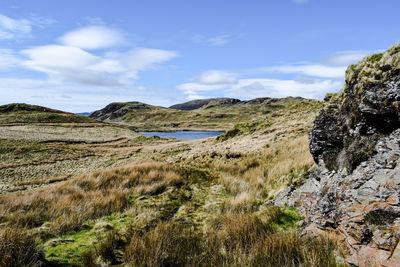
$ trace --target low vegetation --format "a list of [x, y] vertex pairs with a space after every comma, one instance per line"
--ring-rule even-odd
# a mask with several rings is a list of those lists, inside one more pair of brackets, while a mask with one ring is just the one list
[[238, 124], [246, 124], [265, 119], [267, 115], [275, 112], [284, 111], [298, 105], [303, 105], [312, 106], [319, 105], [319, 101], [300, 98], [289, 97], [280, 99], [268, 98], [262, 98], [245, 101], [234, 102], [222, 100], [214, 101], [195, 109], [187, 110], [180, 110], [153, 106], [137, 102], [117, 103], [110, 104], [103, 109], [95, 112], [91, 116], [94, 118], [108, 122], [118, 122], [131, 127], [135, 130], [142, 131], [166, 131], [189, 130], [209, 130], [228, 131]]
[[186, 225], [170, 223], [160, 223], [153, 229], [145, 233], [134, 233], [124, 251], [124, 260], [134, 266], [335, 266], [339, 265], [334, 258], [335, 246], [329, 239], [321, 237], [315, 238], [301, 237], [294, 232], [274, 232], [269, 225], [264, 223], [254, 215], [237, 215], [235, 216], [224, 216], [206, 233], [197, 232]]
[[[140, 136], [121, 125], [79, 123], [8, 125], [0, 126], [0, 172], [5, 178], [0, 186], [0, 254], [0, 258], [14, 261], [1, 262], [0, 266], [49, 265], [88, 266], [104, 266], [115, 265], [140, 266], [341, 266], [337, 258], [340, 252], [335, 243], [326, 237], [320, 236], [313, 237], [301, 236], [298, 231], [303, 218], [293, 209], [270, 206], [267, 202], [290, 184], [298, 185], [302, 183], [307, 173], [314, 165], [308, 150], [308, 134], [314, 117], [323, 104], [317, 101], [296, 99], [283, 99], [253, 106], [241, 106], [234, 108], [228, 106], [206, 105], [196, 111], [176, 111], [165, 117], [146, 114], [141, 120], [129, 116], [141, 116], [139, 111], [133, 115], [125, 115], [126, 120], [147, 122], [141, 126], [149, 129], [158, 123], [160, 118], [169, 123], [176, 123], [172, 116], [182, 112], [185, 127], [196, 121], [195, 117], [214, 116], [226, 112], [224, 116], [208, 117], [195, 127], [221, 127], [230, 130], [220, 137], [196, 141], [184, 141]], [[9, 250], [10, 244], [24, 249]], [[194, 116], [192, 121], [185, 117], [189, 113]], [[165, 125], [165, 129], [177, 128]]]
[[39, 106], [30, 105], [26, 104], [9, 104], [7, 105], [0, 106], [0, 124], [23, 123], [96, 123], [96, 120], [91, 118], [77, 115], [70, 113], [60, 111]]
[[0, 230], [0, 266], [16, 267], [19, 266], [41, 266], [44, 262], [44, 255], [41, 251], [37, 249], [34, 236], [30, 234], [28, 234], [26, 230], [18, 228], [8, 228], [8, 227]]
[[116, 212], [122, 211], [129, 206], [129, 198], [141, 195], [162, 193], [168, 186], [175, 186], [182, 183], [181, 178], [176, 172], [167, 165], [159, 163], [147, 163], [130, 167], [117, 168], [112, 170], [95, 172], [91, 174], [78, 176], [73, 179], [51, 188], [0, 196], [0, 214], [3, 220], [8, 226], [31, 228], [38, 227], [46, 222], [50, 222], [50, 231], [55, 234], [63, 234], [72, 230], [76, 231], [80, 230], [84, 221], [101, 217]]

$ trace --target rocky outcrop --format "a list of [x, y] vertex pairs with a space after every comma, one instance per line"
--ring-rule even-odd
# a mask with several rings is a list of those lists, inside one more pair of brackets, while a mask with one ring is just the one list
[[365, 160], [371, 155], [375, 145], [380, 138], [389, 134], [394, 130], [400, 127], [399, 109], [400, 105], [400, 45], [396, 45], [384, 53], [368, 56], [358, 64], [350, 66], [346, 73], [345, 87], [338, 95], [331, 96], [329, 104], [321, 113], [315, 121], [310, 137], [310, 151], [317, 163], [323, 161], [328, 169], [335, 170], [342, 168], [354, 169], [359, 163]]
[[123, 103], [115, 102], [117, 103], [112, 103], [108, 105], [102, 109], [94, 112], [90, 115], [90, 117], [101, 121], [111, 120], [122, 119], [123, 116], [130, 112], [140, 110], [151, 110], [153, 106], [138, 102], [127, 102]]
[[290, 187], [280, 194], [275, 201], [276, 205], [294, 206], [305, 216], [303, 231], [308, 234], [325, 233], [335, 237], [346, 250], [348, 263], [358, 266], [400, 266], [400, 246], [398, 245], [400, 236], [400, 122], [399, 118], [400, 90], [400, 45], [396, 45], [384, 53], [367, 57], [357, 65], [350, 66], [347, 71], [344, 89], [339, 94], [327, 96], [328, 103], [316, 119], [310, 135], [310, 150], [318, 166], [309, 176], [305, 183], [298, 188]]

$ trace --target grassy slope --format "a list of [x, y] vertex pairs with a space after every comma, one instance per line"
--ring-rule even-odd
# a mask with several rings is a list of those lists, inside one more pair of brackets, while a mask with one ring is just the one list
[[44, 107], [25, 104], [9, 104], [7, 105], [0, 106], [0, 124], [23, 123], [95, 123], [96, 121], [91, 118], [61, 111], [47, 108]]
[[200, 108], [190, 111], [178, 110], [146, 105], [147, 109], [137, 109], [127, 113], [122, 118], [124, 123], [140, 131], [165, 131], [188, 130], [218, 130], [225, 131], [231, 129], [235, 124], [253, 121], [261, 120], [265, 118], [267, 114], [276, 111], [283, 110], [292, 105], [304, 102], [312, 101], [298, 98], [284, 98], [272, 100], [270, 103], [265, 104], [253, 103], [250, 101], [233, 104], [221, 104], [213, 102]]
[[[168, 140], [158, 140], [142, 137], [128, 138], [120, 143], [86, 144], [72, 144], [98, 153], [111, 150], [118, 156], [123, 151], [131, 153], [125, 162], [132, 162], [128, 166], [90, 172], [69, 178], [58, 185], [35, 190], [0, 195], [0, 214], [3, 231], [10, 231], [8, 227], [21, 227], [34, 235], [49, 260], [73, 264], [83, 262], [88, 266], [96, 260], [107, 264], [128, 262], [135, 266], [144, 264], [148, 266], [185, 264], [238, 266], [261, 265], [292, 266], [295, 260], [307, 266], [336, 266], [333, 255], [334, 245], [325, 239], [311, 239], [300, 237], [289, 229], [296, 229], [300, 217], [295, 211], [270, 207], [266, 203], [267, 199], [290, 183], [301, 183], [301, 175], [314, 166], [308, 151], [307, 136], [313, 119], [322, 105], [320, 102], [305, 100], [284, 103], [268, 114], [258, 115], [250, 122], [245, 120], [252, 112], [242, 116], [245, 122], [237, 125], [220, 138], [191, 143], [173, 143], [164, 146]], [[23, 140], [21, 144], [3, 144], [4, 155], [14, 155], [15, 151], [24, 147]], [[203, 112], [222, 112], [222, 107], [210, 107]], [[258, 114], [272, 107], [258, 107], [254, 113]], [[236, 117], [243, 115], [235, 109]], [[34, 148], [35, 152], [43, 148]]]

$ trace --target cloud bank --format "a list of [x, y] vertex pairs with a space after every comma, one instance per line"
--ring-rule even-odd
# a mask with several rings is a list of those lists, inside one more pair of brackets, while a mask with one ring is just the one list
[[[266, 96], [273, 97], [300, 96], [308, 98], [316, 98], [321, 99], [327, 92], [338, 92], [343, 85], [345, 72], [348, 65], [359, 61], [370, 53], [363, 51], [342, 51], [313, 64], [300, 64], [269, 66], [233, 72], [224, 70], [209, 70], [194, 76], [189, 83], [184, 83], [176, 86], [176, 88], [186, 95], [187, 100], [198, 98], [207, 98], [216, 95], [247, 99]], [[275, 78], [283, 76], [285, 78]]]
[[125, 39], [123, 35], [119, 30], [101, 26], [88, 26], [90, 27], [85, 27], [69, 32], [62, 36], [59, 40], [63, 45], [75, 47], [88, 50], [107, 48], [117, 46], [125, 42]]
[[52, 44], [34, 47], [22, 51], [21, 54], [27, 58], [19, 63], [26, 68], [47, 74], [51, 78], [66, 81], [70, 81], [85, 84], [110, 86], [127, 85], [131, 83], [130, 79], [139, 79], [138, 72], [154, 69], [157, 65], [170, 60], [177, 56], [177, 52], [167, 50], [147, 48], [133, 48], [123, 52], [116, 52], [112, 50], [107, 50], [101, 54], [92, 52], [91, 50], [102, 49], [118, 46], [124, 43], [125, 41], [121, 32], [117, 30], [103, 26], [90, 26], [71, 31], [59, 38], [60, 44]]

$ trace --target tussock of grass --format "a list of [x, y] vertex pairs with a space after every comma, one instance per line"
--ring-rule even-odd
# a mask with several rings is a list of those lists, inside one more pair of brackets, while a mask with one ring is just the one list
[[281, 189], [295, 182], [315, 164], [309, 152], [307, 136], [300, 136], [292, 139], [284, 139], [268, 146], [262, 152], [251, 154], [234, 162], [228, 161], [216, 161], [212, 163], [212, 167], [222, 172], [221, 182], [234, 197], [230, 204], [233, 211], [246, 202], [251, 203], [266, 197], [273, 197]]
[[0, 214], [8, 224], [13, 225], [30, 228], [39, 226], [46, 221], [52, 221], [50, 228], [53, 232], [58, 234], [67, 232], [71, 230], [79, 230], [81, 223], [86, 220], [100, 217], [115, 212], [122, 211], [129, 206], [129, 197], [136, 195], [160, 193], [170, 186], [177, 186], [182, 182], [180, 177], [173, 168], [165, 164], [159, 163], [151, 162], [137, 165], [122, 167], [106, 171], [98, 171], [91, 174], [81, 175], [61, 184], [51, 188], [21, 193], [0, 196]]
[[26, 230], [24, 230], [17, 228], [6, 228], [0, 231], [0, 266], [42, 266], [44, 263], [44, 257], [43, 253], [36, 248], [35, 240], [33, 236], [28, 234]]
[[136, 233], [131, 237], [131, 240], [125, 250], [125, 261], [135, 266], [195, 266], [201, 263], [201, 253], [203, 249], [200, 240], [200, 236], [198, 235], [191, 229], [178, 224], [168, 224], [160, 222], [155, 228], [144, 234]]
[[204, 233], [194, 230], [189, 226], [173, 223], [160, 223], [153, 229], [145, 233], [134, 234], [125, 249], [125, 261], [134, 266], [339, 266], [334, 257], [335, 246], [329, 239], [322, 237], [310, 238], [302, 237], [294, 232], [274, 232], [269, 225], [264, 223], [254, 215], [243, 214], [234, 216], [223, 216], [214, 222], [213, 228]]

